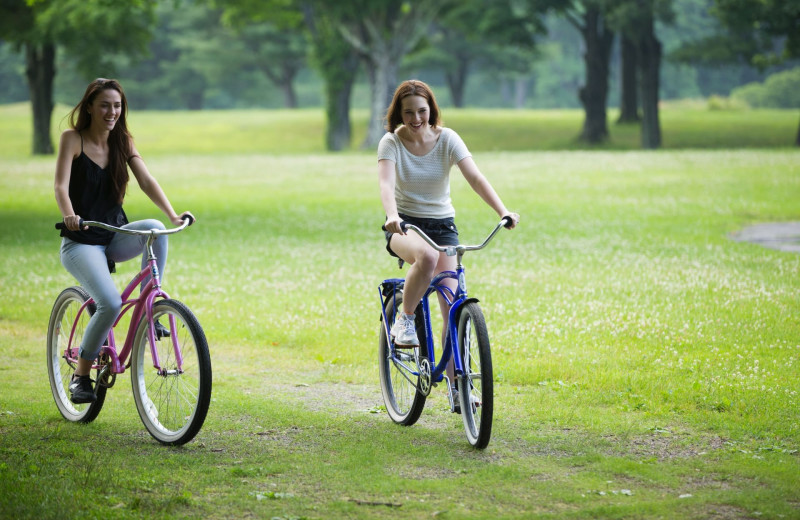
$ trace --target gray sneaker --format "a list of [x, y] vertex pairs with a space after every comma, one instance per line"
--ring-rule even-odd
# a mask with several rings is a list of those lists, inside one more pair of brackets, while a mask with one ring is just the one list
[[76, 404], [91, 403], [95, 401], [96, 397], [92, 385], [92, 381], [89, 375], [72, 377], [69, 385], [69, 389], [71, 396], [71, 401]]
[[397, 347], [414, 347], [419, 346], [419, 340], [416, 333], [414, 315], [408, 316], [401, 312], [391, 329], [391, 335], [394, 339], [395, 345]]

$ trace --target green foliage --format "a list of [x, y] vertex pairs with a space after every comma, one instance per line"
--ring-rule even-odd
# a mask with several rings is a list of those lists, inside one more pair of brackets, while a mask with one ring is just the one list
[[760, 108], [800, 108], [800, 66], [796, 68], [771, 75], [762, 83], [751, 83], [735, 89], [731, 92], [731, 97], [741, 100], [753, 107]]
[[763, 65], [793, 57], [800, 57], [800, 33], [797, 29], [800, 22], [800, 3], [781, 0], [714, 0], [715, 8], [714, 12], [726, 26], [737, 36], [751, 36], [756, 49], [751, 55], [755, 62]]
[[713, 95], [708, 98], [707, 104], [709, 110], [742, 110], [750, 108], [750, 105], [739, 98], [725, 97], [717, 95]]
[[36, 19], [36, 27], [39, 37], [62, 46], [75, 58], [78, 68], [86, 77], [94, 79], [98, 67], [116, 71], [114, 60], [115, 53], [134, 55], [140, 55], [144, 53], [155, 22], [155, 2], [149, 1], [119, 2], [107, 0], [43, 0], [32, 3]]
[[24, 61], [20, 53], [15, 52], [11, 44], [0, 41], [0, 83], [3, 87], [0, 90], [0, 104], [18, 102], [27, 100], [29, 95], [27, 87], [24, 80]]

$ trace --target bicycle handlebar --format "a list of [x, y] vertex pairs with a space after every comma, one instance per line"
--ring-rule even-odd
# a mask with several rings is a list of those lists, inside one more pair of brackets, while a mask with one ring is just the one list
[[[96, 227], [119, 233], [134, 235], [151, 235], [155, 236], [166, 235], [177, 233], [183, 230], [194, 223], [194, 218], [187, 214], [183, 219], [183, 224], [176, 228], [167, 229], [135, 230], [122, 228], [95, 221], [85, 221], [81, 218], [78, 225], [81, 229], [85, 226]], [[55, 229], [60, 230], [67, 229], [63, 221], [55, 224]]]
[[431, 238], [416, 226], [404, 221], [400, 223], [402, 231], [411, 230], [415, 232], [432, 247], [438, 251], [446, 253], [449, 257], [458, 253], [462, 254], [467, 251], [471, 251], [483, 249], [494, 237], [502, 226], [508, 228], [512, 221], [510, 216], [504, 216], [483, 242], [479, 245], [467, 245], [445, 246], [440, 246], [434, 242]]

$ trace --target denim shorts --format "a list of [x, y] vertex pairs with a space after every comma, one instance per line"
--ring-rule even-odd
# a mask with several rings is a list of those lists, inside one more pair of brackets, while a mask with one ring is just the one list
[[[459, 245], [457, 228], [452, 217], [442, 218], [422, 218], [399, 214], [400, 218], [404, 221], [416, 226], [425, 233], [437, 244], [441, 246]], [[390, 241], [393, 233], [384, 230], [386, 241], [386, 249], [391, 256], [398, 257], [390, 248]], [[412, 230], [408, 233], [414, 233]]]

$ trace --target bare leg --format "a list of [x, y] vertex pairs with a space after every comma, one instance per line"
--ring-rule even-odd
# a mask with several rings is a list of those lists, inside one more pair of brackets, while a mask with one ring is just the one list
[[408, 315], [414, 314], [415, 309], [428, 287], [435, 273], [440, 253], [432, 248], [418, 236], [414, 234], [401, 235], [393, 234], [391, 241], [391, 248], [396, 254], [411, 266], [406, 277], [404, 287], [403, 312]]
[[87, 360], [79, 356], [77, 366], [75, 372], [74, 371], [75, 376], [84, 376], [90, 373], [93, 361]]

